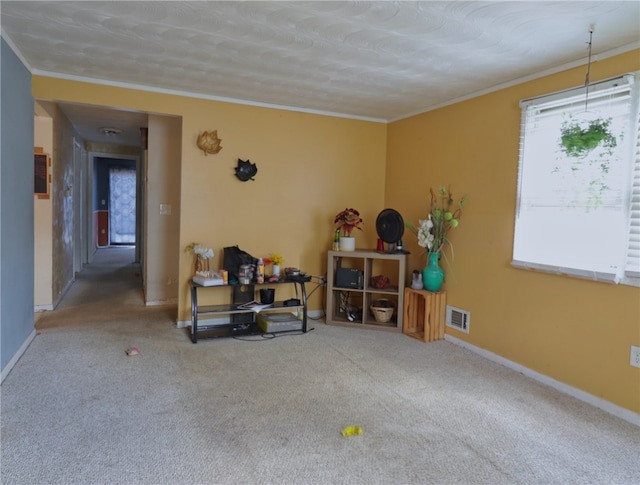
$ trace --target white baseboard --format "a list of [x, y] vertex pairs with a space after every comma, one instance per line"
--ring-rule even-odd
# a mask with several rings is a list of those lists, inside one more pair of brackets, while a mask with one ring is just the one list
[[173, 298], [168, 300], [146, 301], [144, 306], [173, 306], [177, 307], [178, 302], [177, 298]]
[[47, 311], [51, 311], [55, 309], [54, 308], [52, 304], [47, 304], [49, 305], [38, 305], [34, 306], [34, 313], [39, 313]]
[[62, 300], [71, 286], [75, 281], [75, 273], [74, 276], [67, 284], [56, 300], [54, 302], [51, 309], [52, 310], [56, 308]]
[[624, 408], [574, 387], [561, 382], [486, 350], [468, 343], [449, 334], [445, 334], [445, 340], [454, 344], [465, 348], [489, 360], [505, 366], [539, 382], [555, 389], [622, 419], [630, 423], [640, 427], [640, 414]]
[[19, 360], [34, 339], [36, 335], [36, 330], [34, 329], [20, 347], [16, 353], [10, 361], [6, 365], [2, 370], [0, 377], [0, 382], [1, 384], [9, 374], [15, 365]]

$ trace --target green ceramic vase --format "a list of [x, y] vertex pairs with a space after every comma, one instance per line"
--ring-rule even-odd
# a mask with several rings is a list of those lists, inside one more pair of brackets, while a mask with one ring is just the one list
[[422, 271], [423, 277], [423, 283], [424, 287], [427, 291], [436, 292], [440, 291], [444, 280], [444, 271], [439, 265], [440, 253], [429, 253], [428, 256], [429, 259], [428, 264]]

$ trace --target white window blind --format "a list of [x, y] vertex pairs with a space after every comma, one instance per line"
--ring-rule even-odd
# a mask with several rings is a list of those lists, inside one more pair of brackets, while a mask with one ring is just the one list
[[[633, 278], [640, 278], [640, 117], [636, 119], [636, 130], [637, 134], [635, 146], [634, 161], [634, 166], [632, 172], [632, 184], [630, 206], [630, 219], [629, 240], [626, 265], [625, 270], [626, 276]], [[635, 94], [640, 98], [640, 92]]]
[[[514, 266], [607, 281], [619, 281], [623, 276], [640, 277], [640, 147], [638, 128], [638, 88], [633, 75], [626, 75], [589, 86], [588, 104], [584, 87], [521, 102], [522, 114], [518, 190], [513, 257]], [[562, 146], [563, 129], [573, 126], [585, 129], [595, 123], [605, 127], [611, 136], [603, 140], [593, 149], [571, 151]]]

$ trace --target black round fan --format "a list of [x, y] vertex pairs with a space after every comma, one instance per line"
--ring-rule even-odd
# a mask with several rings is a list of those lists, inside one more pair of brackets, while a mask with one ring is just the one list
[[400, 213], [393, 209], [385, 209], [377, 216], [376, 223], [376, 228], [379, 238], [386, 243], [393, 244], [400, 242], [404, 233], [404, 222]]

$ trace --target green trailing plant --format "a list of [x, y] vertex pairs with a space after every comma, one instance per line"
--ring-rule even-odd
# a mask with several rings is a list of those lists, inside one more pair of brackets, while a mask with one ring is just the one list
[[607, 177], [610, 171], [611, 163], [616, 160], [615, 151], [618, 144], [618, 139], [622, 140], [623, 134], [613, 135], [611, 129], [612, 118], [605, 119], [598, 118], [593, 120], [580, 122], [573, 119], [567, 120], [562, 123], [559, 147], [563, 157], [558, 159], [559, 163], [553, 172], [562, 173], [566, 170], [575, 177], [579, 177], [584, 181], [582, 193], [575, 193], [578, 200], [586, 194], [587, 210], [601, 206], [604, 193], [608, 190]]
[[616, 137], [612, 135], [609, 128], [612, 120], [611, 118], [607, 119], [598, 118], [589, 122], [587, 126], [575, 121], [567, 121], [563, 122], [561, 130], [561, 150], [568, 156], [578, 158], [584, 158], [593, 150], [600, 145], [610, 154], [617, 145], [617, 141]]

